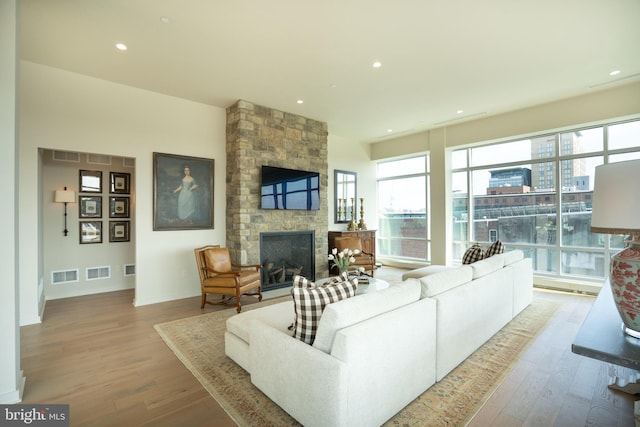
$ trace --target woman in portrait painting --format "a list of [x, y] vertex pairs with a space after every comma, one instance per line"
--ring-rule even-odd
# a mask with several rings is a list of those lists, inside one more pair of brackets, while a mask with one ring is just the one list
[[188, 165], [184, 167], [184, 175], [180, 185], [172, 192], [176, 193], [179, 192], [178, 199], [178, 207], [177, 212], [179, 220], [188, 220], [193, 216], [196, 211], [196, 198], [193, 191], [197, 189], [198, 185], [192, 176]]

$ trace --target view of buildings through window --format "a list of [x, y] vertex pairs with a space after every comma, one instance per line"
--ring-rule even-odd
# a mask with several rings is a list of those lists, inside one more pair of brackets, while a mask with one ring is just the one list
[[379, 257], [394, 258], [413, 261], [425, 261], [430, 260], [430, 239], [428, 215], [429, 161], [428, 154], [415, 157], [378, 163], [377, 175], [378, 183], [378, 216], [377, 253]]
[[[474, 242], [487, 247], [492, 241], [501, 240], [508, 249], [521, 249], [532, 259], [536, 274], [549, 276], [600, 281], [607, 275], [610, 256], [622, 247], [624, 237], [590, 233], [591, 205], [596, 165], [640, 158], [640, 121], [636, 120], [539, 136], [513, 141], [452, 151], [453, 229], [453, 260], [460, 260], [465, 250]], [[416, 260], [429, 261], [428, 185], [428, 155], [378, 164], [379, 216], [379, 255]], [[425, 163], [424, 169], [411, 175], [405, 162]]]

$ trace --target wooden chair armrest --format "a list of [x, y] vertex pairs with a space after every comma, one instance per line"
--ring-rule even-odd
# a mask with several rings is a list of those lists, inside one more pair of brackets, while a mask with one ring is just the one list
[[214, 273], [220, 276], [229, 276], [233, 277], [241, 275], [240, 274], [240, 272], [235, 271], [227, 272], [223, 272], [217, 271], [213, 269], [206, 267], [204, 269], [205, 271], [210, 273]]
[[241, 268], [255, 268], [257, 272], [258, 271], [262, 268], [262, 265], [243, 265], [231, 263], [232, 267]]

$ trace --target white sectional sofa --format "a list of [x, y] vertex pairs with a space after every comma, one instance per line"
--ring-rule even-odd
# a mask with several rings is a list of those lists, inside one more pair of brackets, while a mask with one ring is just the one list
[[409, 277], [401, 283], [382, 290], [353, 297], [326, 306], [319, 323], [314, 344], [309, 345], [292, 337], [288, 327], [292, 322], [294, 314], [293, 302], [289, 301], [243, 312], [228, 319], [225, 340], [225, 353], [251, 374], [251, 382], [304, 426], [372, 426], [382, 424], [448, 373], [493, 335], [529, 304], [532, 298], [532, 275], [531, 260], [523, 258], [522, 251], [511, 251], [465, 266], [427, 271], [419, 278]]

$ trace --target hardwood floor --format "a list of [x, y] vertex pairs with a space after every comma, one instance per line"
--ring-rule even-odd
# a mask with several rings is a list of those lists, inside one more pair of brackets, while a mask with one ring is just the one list
[[[70, 403], [71, 426], [232, 426], [236, 425], [162, 341], [153, 328], [154, 324], [201, 314], [198, 297], [134, 308], [132, 304], [133, 290], [48, 301], [43, 324], [21, 327], [21, 363], [27, 380], [22, 403]], [[536, 297], [555, 299], [564, 303], [560, 312], [526, 352], [505, 380], [471, 422], [469, 426], [633, 426], [633, 396], [607, 389], [609, 365], [571, 353], [570, 344], [594, 300], [590, 297], [548, 292], [536, 292]], [[403, 271], [384, 268], [375, 273], [377, 277], [395, 281]], [[204, 313], [225, 308], [206, 306]], [[244, 297], [243, 304], [252, 304], [255, 298]], [[620, 369], [618, 374], [625, 375], [628, 371]]]

